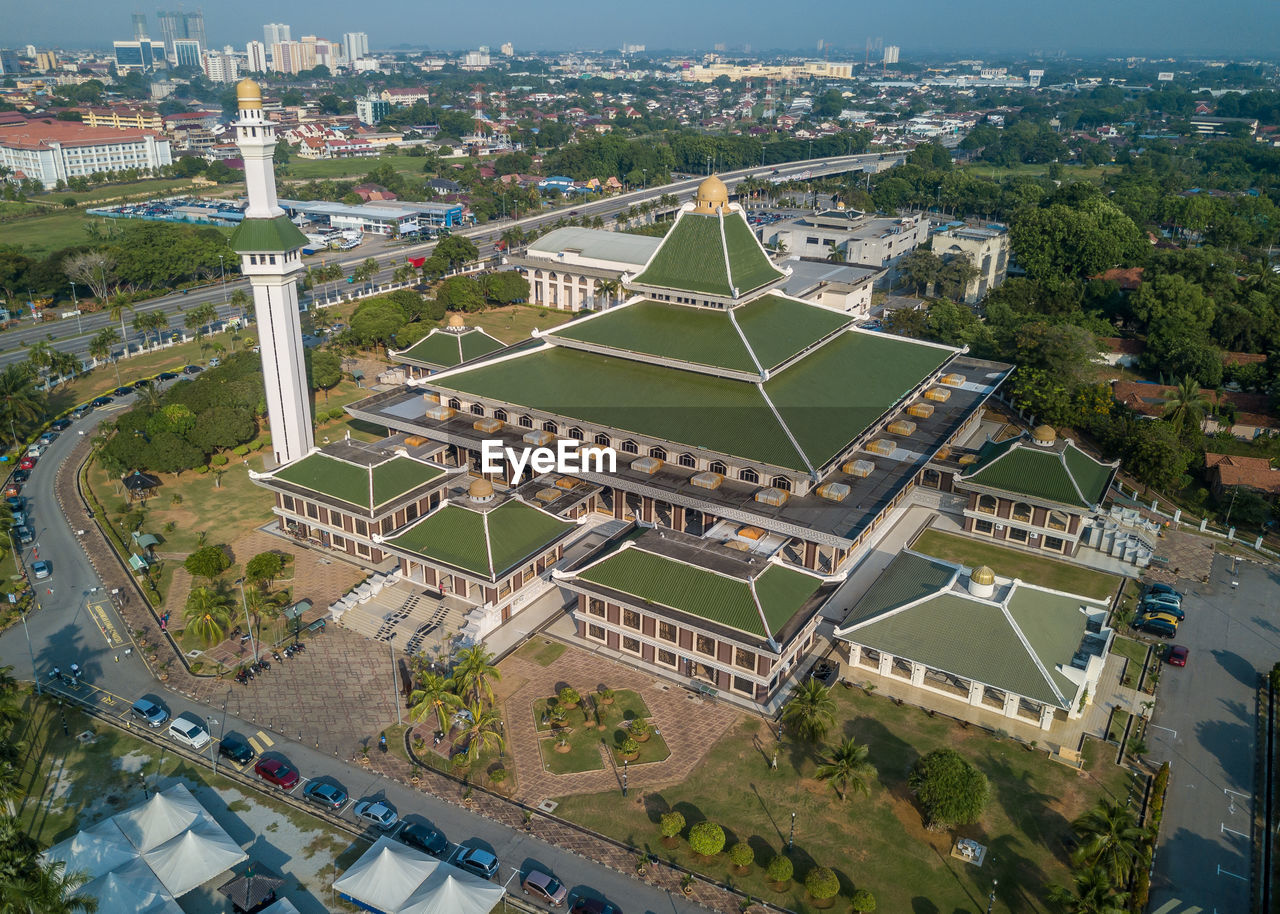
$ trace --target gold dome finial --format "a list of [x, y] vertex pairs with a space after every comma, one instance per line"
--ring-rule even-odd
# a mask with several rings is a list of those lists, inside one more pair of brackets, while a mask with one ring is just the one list
[[974, 569], [971, 574], [971, 579], [975, 584], [984, 585], [991, 585], [995, 583], [995, 576], [993, 571], [989, 566], [983, 565]]
[[494, 488], [491, 482], [486, 478], [481, 477], [473, 480], [470, 484], [468, 490], [468, 494], [470, 499], [475, 502], [484, 502], [493, 498], [494, 494]]
[[729, 204], [729, 192], [723, 181], [717, 175], [711, 175], [701, 182], [695, 194], [695, 212], [704, 213], [714, 213]]
[[461, 313], [453, 312], [448, 317], [446, 326], [449, 328], [460, 329], [465, 326], [465, 321]]
[[1046, 424], [1036, 427], [1031, 434], [1035, 442], [1042, 446], [1048, 446], [1054, 444], [1056, 440], [1056, 430], [1051, 426]]
[[261, 87], [253, 78], [245, 78], [238, 83], [236, 88], [238, 108], [242, 110], [247, 109], [261, 109], [263, 105]]

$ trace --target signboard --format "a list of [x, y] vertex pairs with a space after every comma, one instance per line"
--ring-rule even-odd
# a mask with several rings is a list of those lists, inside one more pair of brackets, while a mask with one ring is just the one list
[[1157, 76], [1157, 80], [1162, 82], [1166, 82], [1174, 80], [1174, 72], [1160, 72]]

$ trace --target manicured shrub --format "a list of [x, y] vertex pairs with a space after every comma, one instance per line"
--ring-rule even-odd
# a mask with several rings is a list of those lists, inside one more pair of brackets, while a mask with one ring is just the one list
[[820, 901], [832, 898], [838, 893], [840, 888], [839, 879], [833, 871], [826, 867], [819, 866], [812, 869], [807, 873], [804, 882], [806, 889], [813, 898]]
[[641, 718], [636, 718], [630, 722], [629, 729], [631, 736], [640, 741], [646, 740], [651, 733], [651, 727], [645, 719]]
[[224, 454], [216, 454], [211, 456], [210, 460], [210, 464], [215, 467], [220, 467], [225, 466], [229, 463], [229, 459]]
[[692, 827], [689, 836], [690, 847], [693, 852], [706, 857], [714, 856], [722, 851], [726, 840], [723, 828], [716, 823], [705, 821]]
[[975, 823], [981, 816], [989, 797], [990, 787], [987, 777], [955, 750], [943, 748], [932, 751], [917, 761], [910, 773], [908, 783], [922, 806], [929, 829], [936, 829]]
[[781, 884], [789, 883], [794, 873], [794, 866], [790, 858], [780, 853], [771, 860], [766, 868], [766, 875], [770, 882]]
[[638, 754], [640, 747], [636, 740], [630, 737], [626, 737], [620, 745], [619, 750], [625, 756], [632, 756]]
[[749, 867], [754, 861], [754, 852], [750, 845], [746, 842], [738, 842], [730, 849], [729, 854], [730, 860], [735, 866], [742, 867]]
[[857, 914], [870, 914], [876, 910], [877, 905], [876, 898], [870, 890], [864, 888], [855, 890], [852, 896], [851, 903], [852, 910]]
[[673, 838], [678, 836], [683, 832], [686, 823], [683, 815], [679, 812], [674, 810], [663, 814], [660, 819], [660, 829], [661, 833], [664, 838]]
[[568, 685], [559, 690], [557, 697], [561, 705], [570, 708], [580, 703], [581, 697], [577, 691]]
[[239, 445], [233, 449], [233, 454], [239, 457], [246, 457], [250, 452], [250, 447], [247, 445]]

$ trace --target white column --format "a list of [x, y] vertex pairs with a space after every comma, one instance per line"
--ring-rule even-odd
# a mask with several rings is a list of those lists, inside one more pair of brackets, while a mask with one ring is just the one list
[[861, 646], [857, 644], [849, 643], [847, 648], [849, 649], [848, 660], [850, 666], [855, 667], [859, 665], [861, 661]]
[[1051, 729], [1055, 714], [1055, 710], [1047, 704], [1041, 707], [1039, 725], [1041, 729], [1047, 731]]
[[924, 685], [924, 680], [927, 669], [926, 665], [913, 661], [911, 664], [911, 677], [910, 681], [913, 686], [920, 687]]
[[975, 707], [981, 707], [982, 705], [984, 690], [983, 684], [976, 681], [970, 681], [969, 687], [968, 704]]
[[1003, 715], [1008, 718], [1016, 718], [1019, 705], [1019, 700], [1018, 696], [1010, 694], [1006, 694], [1004, 700]]
[[891, 676], [893, 661], [893, 656], [882, 652], [879, 659], [879, 667], [878, 671], [881, 676]]

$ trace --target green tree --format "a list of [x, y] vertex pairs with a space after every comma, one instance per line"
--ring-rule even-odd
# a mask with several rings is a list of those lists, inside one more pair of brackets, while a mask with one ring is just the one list
[[[230, 448], [249, 442], [256, 436], [257, 426], [250, 412], [246, 409], [228, 406], [215, 406], [200, 413], [197, 420], [193, 415], [192, 427], [183, 432], [191, 443], [207, 452]], [[172, 407], [167, 405], [161, 411], [167, 411]]]
[[340, 357], [335, 353], [327, 350], [309, 351], [307, 361], [310, 383], [313, 388], [323, 390], [327, 401], [329, 391], [340, 383], [342, 376], [342, 366]]
[[730, 860], [736, 867], [745, 868], [751, 866], [754, 861], [755, 854], [750, 844], [744, 841], [737, 843], [730, 848], [729, 855]]
[[502, 751], [506, 745], [502, 735], [502, 722], [498, 711], [492, 707], [487, 707], [477, 699], [463, 704], [466, 714], [462, 716], [463, 720], [457, 741], [464, 746], [463, 755], [469, 765], [477, 762], [485, 750]]
[[131, 298], [125, 294], [119, 292], [110, 299], [107, 309], [112, 319], [120, 321], [121, 339], [128, 339], [128, 333], [125, 323], [125, 313], [134, 310]]
[[845, 262], [847, 258], [846, 250], [834, 241], [828, 243], [829, 249], [826, 260], [830, 262], [839, 264]]
[[465, 696], [469, 695], [472, 702], [488, 701], [491, 705], [494, 700], [491, 682], [501, 680], [501, 673], [493, 663], [494, 655], [480, 643], [464, 649], [458, 653], [452, 675], [458, 694]]
[[1049, 886], [1046, 895], [1047, 900], [1055, 904], [1062, 914], [1130, 914], [1129, 894], [1115, 885], [1105, 872], [1098, 868], [1076, 869], [1074, 876], [1074, 890], [1055, 884]]
[[272, 551], [258, 553], [245, 564], [245, 576], [252, 583], [260, 588], [268, 588], [284, 570], [284, 559], [279, 553]]
[[877, 909], [877, 902], [873, 893], [869, 889], [861, 888], [855, 890], [851, 898], [851, 905], [852, 909], [855, 914], [871, 914]]
[[20, 363], [7, 365], [0, 372], [0, 423], [13, 435], [15, 447], [18, 447], [18, 429], [26, 430], [41, 420], [45, 412], [45, 396], [35, 388], [34, 379], [28, 367]]
[[794, 871], [794, 863], [784, 854], [780, 853], [771, 859], [766, 868], [766, 875], [770, 882], [779, 885], [786, 885], [792, 878]]
[[208, 332], [208, 328], [217, 320], [217, 313], [216, 306], [211, 302], [205, 302], [190, 310], [184, 319], [184, 324], [188, 329], [193, 331], [199, 336], [203, 336]]
[[168, 318], [166, 314], [159, 310], [136, 313], [132, 323], [133, 330], [140, 335], [145, 342], [148, 334], [155, 334], [155, 343], [159, 344], [161, 340], [161, 334], [168, 326]]
[[804, 882], [807, 891], [815, 900], [822, 901], [833, 898], [838, 894], [840, 886], [839, 880], [835, 873], [830, 868], [820, 866], [812, 868], [806, 875]]
[[857, 743], [853, 738], [848, 738], [832, 750], [829, 757], [823, 760], [816, 770], [816, 777], [820, 780], [830, 780], [842, 802], [846, 800], [850, 790], [864, 794], [869, 793], [869, 779], [875, 776], [875, 768], [867, 761], [869, 754], [869, 746]]
[[224, 639], [231, 619], [231, 598], [219, 590], [209, 587], [196, 587], [190, 591], [184, 609], [184, 623], [206, 645], [214, 644]]
[[1199, 384], [1194, 378], [1188, 376], [1183, 378], [1165, 399], [1163, 416], [1180, 435], [1192, 429], [1200, 429], [1205, 416], [1211, 405], [1209, 401], [1203, 394]]
[[692, 826], [689, 833], [689, 842], [690, 848], [694, 853], [704, 857], [713, 857], [723, 850], [726, 840], [725, 832], [721, 826], [708, 820]]
[[817, 679], [808, 679], [795, 689], [790, 700], [783, 710], [782, 719], [786, 726], [801, 738], [810, 742], [818, 742], [824, 737], [828, 729], [834, 722], [835, 703], [830, 694], [830, 689], [824, 686]]
[[489, 273], [484, 276], [481, 283], [485, 297], [489, 300], [504, 305], [528, 300], [530, 293], [529, 283], [525, 277], [516, 270]]
[[375, 298], [364, 302], [355, 310], [350, 322], [350, 332], [356, 341], [365, 346], [380, 345], [387, 347], [395, 340], [395, 335], [407, 324], [407, 316], [401, 306], [385, 298]]
[[224, 546], [211, 545], [203, 547], [188, 555], [184, 562], [184, 567], [193, 577], [204, 578], [211, 581], [219, 576], [231, 566], [231, 560]]
[[990, 786], [986, 776], [955, 750], [944, 748], [931, 751], [916, 762], [909, 775], [908, 784], [920, 803], [924, 813], [927, 827], [937, 829], [974, 823], [980, 818], [989, 798]]
[[917, 295], [922, 295], [931, 283], [935, 283], [938, 279], [942, 268], [942, 260], [930, 250], [918, 247], [911, 251], [899, 262], [898, 269], [900, 274], [913, 289]]
[[663, 838], [674, 838], [679, 836], [684, 830], [686, 823], [684, 816], [678, 811], [673, 810], [661, 815], [660, 820], [660, 832]]
[[453, 276], [444, 280], [436, 292], [436, 300], [444, 305], [449, 311], [474, 312], [483, 310], [485, 306], [484, 292], [479, 282], [469, 276]]
[[1125, 885], [1143, 858], [1152, 837], [1150, 829], [1142, 827], [1132, 811], [1119, 803], [1101, 801], [1072, 822], [1072, 829], [1078, 842], [1072, 856], [1073, 865], [1082, 870], [1097, 868], [1116, 885]]
[[449, 729], [445, 719], [446, 709], [458, 708], [461, 704], [458, 696], [451, 691], [450, 682], [445, 676], [431, 672], [422, 672], [416, 677], [417, 686], [410, 694], [409, 699], [411, 719], [419, 722], [430, 713], [436, 712], [439, 731], [445, 732]]

